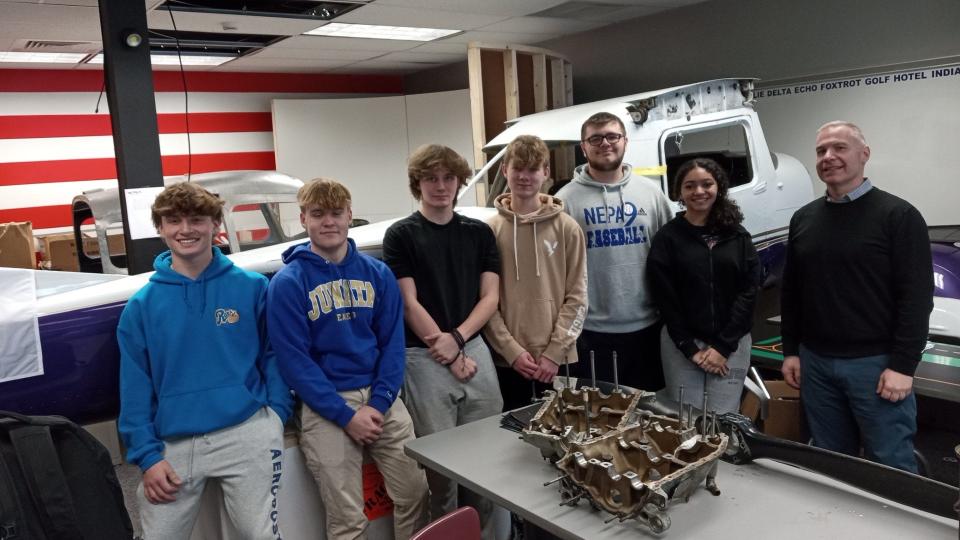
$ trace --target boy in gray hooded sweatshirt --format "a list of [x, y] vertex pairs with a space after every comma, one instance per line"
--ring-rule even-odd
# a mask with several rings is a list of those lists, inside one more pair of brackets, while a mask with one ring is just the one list
[[583, 331], [577, 343], [579, 362], [575, 371], [581, 377], [589, 376], [589, 351], [594, 351], [598, 379], [613, 381], [612, 353], [617, 352], [620, 383], [654, 392], [664, 386], [659, 347], [660, 319], [648, 290], [646, 266], [651, 241], [656, 232], [674, 216], [669, 200], [657, 185], [643, 178], [632, 178], [632, 165], [622, 163], [627, 141], [624, 123], [615, 115], [603, 112], [589, 117], [581, 127], [581, 148], [589, 163], [575, 168], [573, 180], [556, 194], [563, 201], [566, 212], [572, 216], [584, 231], [586, 241], [589, 308]]

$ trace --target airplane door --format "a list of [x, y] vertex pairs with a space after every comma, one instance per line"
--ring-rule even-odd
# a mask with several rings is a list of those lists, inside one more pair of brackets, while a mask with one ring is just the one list
[[760, 195], [767, 190], [753, 146], [749, 117], [734, 117], [721, 120], [688, 125], [665, 130], [661, 136], [659, 147], [661, 165], [666, 167], [665, 185], [668, 197], [674, 201], [679, 200], [674, 177], [677, 170], [688, 160], [699, 157], [713, 159], [727, 172], [730, 184], [729, 194], [739, 205], [745, 217], [744, 226], [755, 235], [766, 222], [765, 216], [768, 210], [764, 208]]

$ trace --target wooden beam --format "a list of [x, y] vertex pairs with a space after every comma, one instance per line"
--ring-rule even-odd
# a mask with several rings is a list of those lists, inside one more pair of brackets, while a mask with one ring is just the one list
[[542, 54], [561, 59], [565, 61], [569, 62], [569, 58], [561, 54], [547, 49], [522, 45], [498, 43], [492, 43], [473, 41], [468, 43], [468, 47], [474, 47], [487, 50], [514, 50], [520, 53], [531, 54]]
[[533, 82], [535, 111], [540, 112], [547, 110], [548, 107], [547, 102], [547, 82], [546, 55], [542, 54], [535, 54], [533, 57], [533, 70], [534, 84]]
[[[575, 164], [574, 146], [567, 145], [556, 149], [556, 161], [558, 170], [554, 172], [554, 178], [558, 181], [569, 180], [572, 176], [572, 170]], [[573, 105], [572, 68], [572, 63], [563, 61], [563, 81], [564, 91], [562, 95], [563, 101], [563, 106], [569, 106]]]
[[471, 114], [474, 154], [474, 166], [477, 170], [485, 164], [486, 158], [482, 148], [486, 141], [485, 121], [483, 97], [483, 88], [481, 58], [481, 49], [472, 45], [468, 47], [467, 55], [468, 59], [468, 72], [471, 108]]
[[506, 119], [511, 120], [519, 117], [519, 94], [517, 74], [517, 52], [514, 50], [507, 50], [503, 52], [503, 63], [504, 83], [506, 114]]
[[551, 88], [551, 99], [550, 109], [554, 109], [561, 108], [565, 105], [566, 87], [564, 79], [564, 63], [562, 59], [558, 58], [550, 58]]

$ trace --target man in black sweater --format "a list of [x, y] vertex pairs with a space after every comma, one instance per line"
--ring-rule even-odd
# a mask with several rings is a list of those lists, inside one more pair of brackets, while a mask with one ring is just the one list
[[791, 220], [781, 302], [784, 360], [782, 371], [786, 382], [799, 390], [815, 446], [858, 456], [862, 447], [865, 458], [912, 472], [918, 471], [912, 448], [916, 427], [916, 402], [912, 390], [913, 376], [925, 345], [932, 302], [932, 261], [926, 224], [918, 211], [907, 202], [872, 186], [863, 171], [871, 153], [858, 126], [847, 122], [829, 122], [818, 130], [816, 142], [817, 174], [826, 185], [826, 195], [799, 209]]

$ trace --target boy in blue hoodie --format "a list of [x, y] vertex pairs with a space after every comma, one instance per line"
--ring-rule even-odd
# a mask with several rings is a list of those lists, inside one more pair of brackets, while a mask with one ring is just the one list
[[277, 352], [282, 375], [303, 401], [300, 444], [306, 463], [318, 485], [326, 513], [327, 539], [362, 538], [367, 525], [362, 485], [362, 461], [365, 448], [377, 464], [394, 505], [394, 537], [405, 540], [425, 524], [427, 515], [427, 485], [423, 470], [403, 452], [404, 444], [414, 439], [413, 423], [402, 401], [397, 399], [404, 375], [404, 339], [403, 306], [398, 286], [390, 270], [382, 262], [359, 252], [347, 234], [352, 218], [350, 193], [344, 185], [332, 180], [318, 179], [305, 184], [298, 192], [301, 222], [311, 241], [292, 247], [282, 254], [285, 265], [270, 282], [267, 314], [270, 337]]
[[265, 309], [267, 278], [238, 268], [211, 243], [222, 221], [222, 201], [194, 183], [180, 183], [163, 190], [152, 207], [152, 220], [169, 250], [157, 256], [149, 283], [130, 298], [122, 314], [118, 329], [121, 363], [119, 431], [127, 448], [127, 460], [141, 467], [144, 478], [138, 492], [143, 533], [146, 540], [189, 539], [207, 480], [219, 480], [227, 512], [238, 530], [248, 539], [279, 539], [281, 535], [277, 521], [277, 499], [282, 463], [283, 427], [292, 407], [292, 397], [281, 377], [266, 337]]

